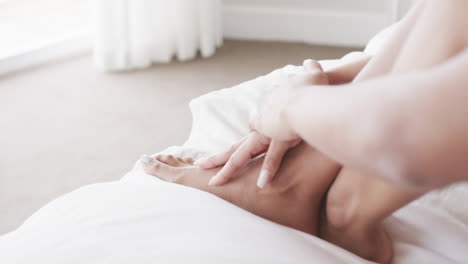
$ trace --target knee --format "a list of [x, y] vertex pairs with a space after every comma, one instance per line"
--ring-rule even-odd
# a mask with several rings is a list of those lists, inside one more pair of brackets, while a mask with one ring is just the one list
[[435, 14], [448, 14], [453, 15], [457, 13], [463, 14], [463, 18], [467, 10], [466, 9], [468, 6], [468, 1], [464, 0], [425, 0], [425, 7], [427, 11], [435, 11]]

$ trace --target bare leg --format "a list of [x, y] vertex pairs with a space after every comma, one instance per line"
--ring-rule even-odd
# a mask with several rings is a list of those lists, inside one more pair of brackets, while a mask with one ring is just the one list
[[282, 165], [274, 181], [263, 189], [257, 188], [255, 184], [264, 158], [259, 158], [251, 162], [242, 169], [234, 179], [222, 186], [218, 187], [208, 186], [209, 179], [217, 173], [221, 168], [206, 170], [191, 166], [191, 160], [183, 160], [170, 156], [156, 157], [162, 163], [155, 161], [149, 166], [145, 167], [146, 172], [166, 181], [177, 183], [209, 192], [255, 214], [275, 222], [315, 235], [318, 233], [319, 215], [323, 197], [339, 170], [339, 165], [314, 150], [306, 144], [302, 144], [289, 151], [286, 155]]
[[401, 50], [395, 63], [392, 68], [392, 73], [401, 73], [423, 69], [436, 65], [443, 62], [465, 49], [468, 42], [468, 20], [466, 16], [468, 9], [468, 2], [464, 0], [425, 0], [425, 5], [423, 11], [414, 26], [411, 34], [406, 41]]
[[[152, 166], [148, 172], [166, 180], [200, 189], [214, 194], [258, 215], [279, 223], [313, 234], [317, 234], [317, 219], [321, 200], [327, 189], [335, 177], [338, 166], [310, 149], [303, 148], [304, 156], [299, 149], [295, 149], [288, 154], [277, 179], [264, 190], [257, 190], [255, 184], [262, 159], [254, 161], [241, 172], [238, 177], [223, 187], [207, 187], [208, 180], [218, 169], [206, 171], [191, 167], [188, 162], [177, 164], [184, 166], [178, 168], [161, 164]], [[322, 237], [359, 255], [368, 259], [384, 263], [390, 260], [392, 253], [391, 243], [381, 226], [381, 220], [419, 196], [419, 193], [404, 191], [378, 179], [357, 173], [348, 169], [343, 169], [328, 194], [326, 220], [321, 222], [320, 233]], [[460, 50], [460, 42], [445, 41], [443, 45], [428, 45], [427, 34], [431, 32], [431, 27], [435, 24], [450, 31], [440, 36], [442, 40], [468, 31], [451, 30], [451, 20], [441, 21], [437, 5], [445, 5], [446, 1], [428, 0], [421, 4], [421, 9], [414, 11], [412, 16], [406, 20], [405, 25], [396, 36], [388, 50], [384, 50], [371, 61], [356, 81], [381, 75], [419, 69], [439, 63]], [[457, 10], [465, 10], [457, 14], [467, 12], [462, 0], [448, 0], [453, 7], [439, 10], [448, 13]], [[172, 163], [174, 158], [165, 157], [165, 162]], [[448, 14], [445, 18], [451, 18], [453, 14]], [[427, 23], [420, 22], [423, 18]], [[309, 173], [313, 177], [306, 177]]]
[[420, 193], [411, 191], [403, 190], [399, 187], [375, 177], [370, 177], [344, 167], [340, 172], [337, 178], [330, 189], [326, 199], [326, 209], [322, 218], [320, 230], [320, 236], [326, 240], [342, 247], [364, 258], [381, 263], [389, 263], [393, 255], [392, 242], [383, 228], [382, 223], [383, 220], [397, 210], [420, 196]]
[[398, 24], [397, 27], [390, 37], [381, 49], [381, 51], [372, 58], [361, 72], [356, 76], [354, 82], [377, 77], [390, 73], [400, 53], [400, 51], [405, 44], [409, 36], [412, 32], [414, 25], [421, 15], [423, 9], [425, 4], [425, 0], [420, 0]]
[[[401, 190], [374, 177], [370, 177], [344, 168], [340, 173], [330, 190], [327, 199], [327, 221], [323, 221], [322, 232], [322, 237], [367, 258], [382, 262], [386, 262], [391, 254], [391, 243], [381, 226], [381, 221], [395, 211], [420, 196], [420, 193]], [[409, 31], [411, 34], [405, 37], [401, 43], [399, 52], [385, 64], [386, 55], [381, 53], [376, 57], [384, 63], [369, 63], [368, 67], [356, 81], [374, 77], [372, 73], [385, 71], [389, 74], [395, 74], [427, 68], [443, 62], [464, 49], [467, 43], [468, 21], [464, 18], [468, 8], [468, 2], [461, 0], [426, 0], [420, 7], [421, 9]], [[371, 178], [374, 184], [368, 184]]]
[[[255, 185], [263, 158], [256, 159], [243, 168], [236, 177], [226, 184], [219, 187], [207, 186], [208, 180], [222, 168], [205, 170], [192, 166], [194, 160], [188, 159], [182, 159], [171, 156], [158, 156], [156, 161], [145, 167], [146, 172], [166, 181], [191, 187], [209, 192], [255, 214], [281, 224], [315, 235], [319, 235], [328, 241], [345, 248], [367, 259], [384, 263], [390, 261], [392, 251], [383, 251], [390, 242], [380, 225], [381, 220], [413, 198], [413, 194], [402, 191], [374, 177], [367, 178], [363, 181], [353, 182], [350, 188], [354, 190], [363, 191], [356, 194], [351, 192], [343, 192], [350, 201], [347, 205], [351, 207], [351, 212], [361, 213], [350, 217], [352, 225], [345, 225], [338, 228], [328, 225], [327, 221], [320, 222], [320, 215], [323, 210], [323, 202], [327, 191], [339, 171], [340, 166], [314, 150], [304, 142], [288, 152], [274, 181], [263, 189], [259, 189]], [[371, 241], [384, 247], [365, 247], [370, 251], [362, 251], [362, 247], [355, 247], [356, 242]], [[351, 179], [355, 176], [356, 180], [365, 179], [360, 175], [346, 175]], [[349, 243], [350, 234], [356, 241]]]

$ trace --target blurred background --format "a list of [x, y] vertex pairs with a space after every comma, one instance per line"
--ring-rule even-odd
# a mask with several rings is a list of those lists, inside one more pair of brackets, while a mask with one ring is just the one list
[[192, 98], [260, 76], [287, 64], [301, 64], [304, 59], [336, 59], [351, 51], [360, 50], [375, 33], [397, 21], [404, 15], [413, 1], [407, 0], [144, 0], [0, 0], [0, 235], [14, 229], [36, 210], [52, 199], [86, 184], [119, 179], [130, 169], [142, 153], [152, 154], [170, 146], [182, 144], [190, 132], [191, 118], [187, 104]]

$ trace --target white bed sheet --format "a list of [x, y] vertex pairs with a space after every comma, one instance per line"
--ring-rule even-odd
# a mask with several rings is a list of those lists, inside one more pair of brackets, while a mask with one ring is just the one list
[[[45, 206], [28, 219], [19, 229], [0, 238], [0, 263], [111, 263], [115, 264], [124, 263], [369, 263], [362, 259], [315, 237], [271, 222], [251, 214], [210, 194], [182, 186], [166, 183], [145, 174], [138, 163], [121, 181], [86, 186], [59, 198]], [[399, 211], [386, 224], [395, 242], [396, 253], [394, 263], [468, 263], [468, 233], [468, 188], [464, 185], [457, 185], [443, 191], [430, 194]], [[172, 147], [164, 152], [184, 156], [199, 157], [222, 149], [248, 132], [247, 120], [266, 89], [280, 77], [301, 70], [299, 66], [286, 66], [267, 75], [231, 88], [218, 91], [193, 100], [190, 105], [194, 121], [191, 135], [183, 147]], [[322, 62], [325, 68], [336, 66], [337, 61]]]

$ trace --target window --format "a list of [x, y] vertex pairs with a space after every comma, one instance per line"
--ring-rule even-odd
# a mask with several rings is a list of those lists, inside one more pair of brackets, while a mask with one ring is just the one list
[[36, 50], [67, 40], [86, 35], [90, 36], [93, 18], [93, 0], [0, 0], [0, 60], [8, 58]]

